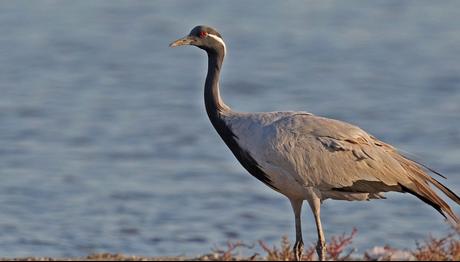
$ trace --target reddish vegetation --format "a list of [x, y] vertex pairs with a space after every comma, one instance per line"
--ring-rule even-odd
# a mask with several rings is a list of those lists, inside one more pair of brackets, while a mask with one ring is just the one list
[[[357, 260], [366, 261], [410, 260], [427, 261], [460, 261], [460, 230], [455, 230], [447, 236], [440, 238], [430, 237], [422, 243], [417, 243], [417, 248], [411, 251], [394, 249], [388, 246], [382, 247], [377, 247], [367, 252], [363, 255], [358, 255], [354, 254], [355, 249], [351, 248], [352, 242], [358, 231], [354, 228], [350, 234], [344, 234], [340, 236], [333, 236], [327, 245], [327, 260], [332, 261]], [[119, 254], [95, 254], [82, 258], [66, 258], [62, 259], [54, 258], [30, 258], [8, 259], [9, 260], [29, 260], [54, 261], [63, 260], [67, 261], [84, 260], [135, 261], [183, 261], [187, 260], [200, 261], [237, 261], [241, 260], [248, 261], [289, 261], [294, 259], [292, 252], [292, 246], [287, 237], [282, 237], [280, 246], [269, 247], [264, 241], [259, 241], [259, 245], [265, 253], [261, 254], [255, 253], [249, 256], [243, 256], [239, 254], [242, 251], [250, 252], [255, 246], [246, 244], [240, 241], [236, 242], [228, 242], [225, 248], [216, 248], [209, 254], [194, 258], [188, 257], [149, 257], [127, 256]], [[317, 259], [315, 248], [313, 244], [305, 248], [304, 254], [302, 258], [305, 261], [311, 261]]]
[[423, 261], [443, 261], [441, 260], [460, 261], [460, 242], [458, 238], [460, 231], [458, 230], [454, 233], [452, 233], [445, 237], [441, 238], [437, 238], [431, 237], [422, 244], [417, 243], [417, 249], [413, 253], [414, 257], [418, 260]]
[[[455, 230], [447, 236], [442, 238], [437, 238], [431, 237], [422, 243], [417, 243], [417, 248], [411, 251], [407, 250], [398, 250], [387, 246], [378, 248], [374, 248], [371, 252], [367, 252], [363, 255], [353, 255], [355, 249], [351, 248], [352, 241], [358, 231], [354, 228], [349, 235], [333, 236], [327, 245], [327, 261], [345, 261], [349, 260], [372, 261], [391, 261], [407, 260], [430, 261], [460, 261], [460, 230]], [[251, 249], [254, 248], [241, 242], [231, 243], [229, 242], [226, 249], [215, 249], [213, 253], [198, 258], [198, 260], [211, 260], [232, 261], [241, 260], [258, 261], [262, 260], [275, 261], [290, 261], [294, 259], [292, 251], [292, 246], [287, 237], [283, 237], [279, 247], [270, 247], [262, 241], [258, 241], [260, 246], [266, 254], [258, 254], [256, 253], [249, 257], [243, 257], [238, 255], [236, 251], [240, 248], [247, 248]], [[305, 248], [302, 260], [307, 261], [317, 260], [315, 245], [310, 246]]]
[[[349, 236], [344, 235], [336, 237], [334, 236], [328, 244], [327, 251], [327, 260], [333, 261], [342, 260], [347, 260], [351, 259], [351, 254], [353, 253], [354, 249], [349, 250], [346, 254], [342, 254], [352, 242], [353, 237], [357, 234], [357, 230], [354, 228]], [[262, 248], [267, 254], [265, 258], [261, 258], [271, 261], [279, 261], [294, 260], [291, 245], [287, 237], [283, 237], [281, 241], [281, 248], [274, 247], [270, 249], [263, 241], [259, 241], [259, 243]], [[311, 261], [317, 259], [316, 254], [315, 247], [316, 246], [312, 245], [305, 249], [302, 259], [306, 261]]]

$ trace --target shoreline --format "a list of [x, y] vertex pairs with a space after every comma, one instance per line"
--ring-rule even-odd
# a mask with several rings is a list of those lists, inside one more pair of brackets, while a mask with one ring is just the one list
[[[376, 246], [364, 252], [364, 254], [358, 254], [352, 244], [356, 234], [355, 228], [348, 234], [344, 234], [337, 236], [332, 236], [327, 244], [327, 253], [326, 257], [328, 261], [348, 261], [352, 260], [367, 261], [460, 261], [460, 229], [453, 228], [451, 232], [445, 236], [437, 238], [431, 236], [421, 242], [417, 242], [417, 246], [414, 250], [392, 248], [388, 245], [384, 246]], [[254, 245], [248, 245], [240, 241], [232, 242], [227, 242], [227, 246], [222, 248], [214, 248], [208, 253], [198, 256], [186, 256], [182, 255], [174, 256], [145, 256], [127, 255], [120, 253], [96, 253], [81, 257], [21, 257], [15, 258], [1, 257], [0, 261], [290, 261], [294, 260], [292, 249], [293, 245], [285, 235], [281, 240], [279, 245], [275, 246], [270, 246], [261, 240], [258, 243], [263, 252], [257, 254], [254, 249]], [[312, 261], [317, 260], [315, 245], [314, 242], [304, 246], [302, 261]], [[253, 255], [241, 255], [244, 253]]]

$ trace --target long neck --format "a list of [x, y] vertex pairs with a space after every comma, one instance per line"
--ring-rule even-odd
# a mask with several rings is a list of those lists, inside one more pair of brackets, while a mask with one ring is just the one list
[[205, 85], [204, 95], [206, 111], [212, 122], [216, 117], [220, 117], [220, 113], [230, 110], [228, 106], [226, 106], [220, 96], [219, 85], [220, 72], [222, 65], [224, 57], [223, 52], [214, 52], [210, 51], [212, 52], [208, 52], [208, 70]]

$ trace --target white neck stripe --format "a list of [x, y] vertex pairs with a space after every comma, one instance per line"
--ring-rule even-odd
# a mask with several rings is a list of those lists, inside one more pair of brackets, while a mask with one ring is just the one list
[[224, 49], [224, 56], [226, 53], [226, 46], [223, 40], [219, 36], [212, 34], [208, 34], [209, 37], [211, 37], [221, 43]]

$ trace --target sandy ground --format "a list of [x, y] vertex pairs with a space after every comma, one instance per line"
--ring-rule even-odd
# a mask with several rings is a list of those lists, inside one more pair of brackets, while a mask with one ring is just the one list
[[[198, 257], [172, 256], [147, 257], [135, 256], [128, 256], [120, 254], [100, 253], [102, 254], [93, 254], [86, 257], [63, 258], [41, 257], [35, 257], [13, 258], [0, 258], [0, 261], [221, 261], [219, 256], [211, 254]], [[238, 257], [234, 257], [232, 258], [238, 260]], [[242, 260], [246, 260], [248, 259], [240, 258]]]
[[1, 261], [183, 261], [198, 260], [202, 260], [199, 258], [192, 258], [179, 256], [169, 257], [145, 257], [131, 256], [127, 256], [120, 254], [109, 254], [105, 253], [103, 254], [96, 254], [90, 255], [86, 257], [64, 258], [40, 257], [11, 258], [0, 258]]

